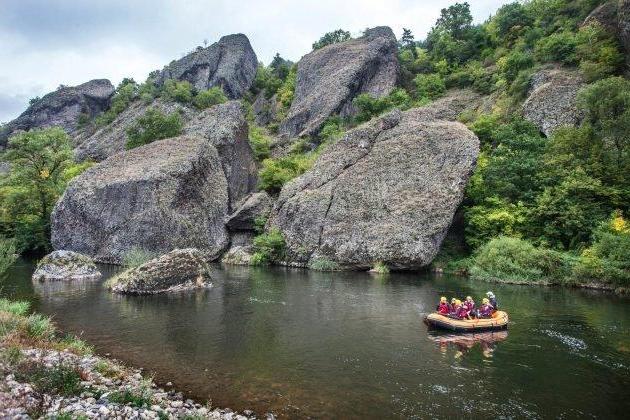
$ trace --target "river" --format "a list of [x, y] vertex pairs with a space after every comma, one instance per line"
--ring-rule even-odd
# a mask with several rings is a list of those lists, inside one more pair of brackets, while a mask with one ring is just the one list
[[[599, 291], [477, 283], [461, 277], [426, 273], [416, 274], [323, 273], [281, 268], [213, 267], [214, 286], [209, 290], [143, 297], [111, 295], [102, 284], [117, 268], [103, 267], [106, 279], [83, 283], [31, 283], [32, 263], [22, 260], [5, 276], [2, 295], [33, 301], [34, 309], [53, 317], [60, 329], [77, 334], [95, 346], [97, 353], [109, 355], [151, 373], [158, 382], [172, 381], [176, 388], [216, 406], [240, 410], [251, 409], [261, 415], [270, 412], [286, 418], [389, 418], [516, 417], [520, 418], [575, 417], [626, 417], [630, 407], [630, 298]], [[511, 319], [508, 331], [459, 336], [428, 331], [422, 320], [434, 308], [440, 296], [474, 296], [478, 302], [488, 289], [493, 290]]]

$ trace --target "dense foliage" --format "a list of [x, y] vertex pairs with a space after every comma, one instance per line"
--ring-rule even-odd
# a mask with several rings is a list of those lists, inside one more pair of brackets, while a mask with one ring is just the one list
[[148, 108], [144, 115], [138, 118], [132, 126], [127, 129], [127, 134], [128, 140], [126, 144], [126, 149], [132, 149], [152, 142], [156, 140], [164, 139], [177, 136], [181, 134], [183, 125], [181, 118], [178, 112], [174, 112], [169, 114], [165, 114], [159, 110], [154, 108]]
[[351, 37], [350, 32], [346, 31], [342, 29], [338, 29], [331, 32], [325, 34], [317, 41], [312, 45], [313, 50], [316, 50], [332, 44], [342, 42], [350, 39]]
[[11, 164], [8, 174], [0, 178], [0, 236], [14, 239], [17, 250], [45, 251], [50, 249], [50, 215], [54, 206], [70, 179], [88, 168], [90, 164], [74, 164], [69, 136], [60, 128], [33, 130], [15, 135], [9, 139], [8, 148], [1, 158]]

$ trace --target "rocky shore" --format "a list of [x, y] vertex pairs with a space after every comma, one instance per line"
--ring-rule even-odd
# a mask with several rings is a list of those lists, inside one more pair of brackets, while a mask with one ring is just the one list
[[[234, 419], [242, 420], [255, 417], [252, 412], [237, 413], [227, 409], [212, 408], [208, 405], [203, 405], [184, 398], [181, 393], [171, 390], [167, 391], [159, 387], [150, 379], [142, 376], [141, 371], [125, 367], [115, 361], [92, 355], [79, 356], [67, 350], [29, 349], [11, 350], [12, 361], [3, 360], [0, 364], [3, 379], [0, 383], [0, 417], [21, 419], [36, 418], [144, 419], [183, 418]], [[61, 396], [42, 389], [51, 386], [52, 379], [43, 380], [38, 372], [44, 369], [66, 378]], [[78, 373], [80, 382], [71, 383], [72, 372]], [[34, 379], [30, 381], [24, 381], [29, 376]]]

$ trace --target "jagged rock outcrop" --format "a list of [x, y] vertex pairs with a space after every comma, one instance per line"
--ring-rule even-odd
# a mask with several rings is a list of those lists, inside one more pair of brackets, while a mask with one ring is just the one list
[[364, 37], [330, 45], [307, 54], [298, 62], [298, 66], [294, 98], [285, 120], [281, 123], [279, 132], [289, 137], [301, 136], [315, 134], [329, 116], [339, 114], [343, 116], [354, 114], [355, 110], [351, 100], [363, 92], [378, 97], [388, 95], [395, 87], [398, 69], [396, 37], [389, 27], [376, 27], [365, 31]]
[[276, 95], [270, 98], [267, 98], [264, 91], [261, 91], [256, 97], [252, 106], [252, 111], [254, 115], [254, 121], [261, 126], [265, 126], [275, 121], [279, 110], [279, 106]]
[[530, 81], [530, 90], [527, 98], [523, 105], [523, 116], [534, 124], [547, 136], [551, 135], [554, 130], [562, 126], [573, 126], [578, 124], [582, 117], [577, 107], [577, 95], [580, 88], [584, 86], [584, 82], [577, 72], [559, 69], [544, 69], [533, 75]]
[[273, 204], [271, 197], [265, 192], [258, 192], [250, 195], [240, 202], [233, 213], [226, 218], [225, 222], [230, 234], [231, 241], [230, 248], [222, 257], [222, 262], [227, 264], [248, 265], [254, 252], [253, 247], [253, 241], [259, 220], [265, 221], [268, 217], [271, 211]]
[[145, 263], [141, 266], [129, 269], [119, 274], [107, 282], [109, 289], [116, 293], [141, 295], [210, 287], [211, 283], [210, 270], [204, 259], [204, 253], [196, 249], [176, 249], [168, 253]]
[[31, 279], [37, 281], [56, 281], [61, 280], [66, 281], [95, 280], [100, 278], [101, 274], [90, 257], [75, 252], [63, 250], [58, 250], [47, 255], [39, 261], [36, 269]]
[[114, 155], [91, 168], [72, 181], [55, 207], [52, 216], [52, 243], [55, 249], [68, 249], [88, 255], [98, 261], [119, 264], [127, 253], [135, 247], [158, 253], [164, 253], [176, 248], [198, 247], [210, 260], [222, 252], [228, 243], [228, 235], [223, 221], [228, 212], [228, 185], [219, 153], [206, 139], [198, 136], [181, 136], [159, 141]]
[[267, 218], [271, 210], [273, 203], [269, 195], [263, 191], [264, 192], [253, 193], [240, 203], [232, 214], [226, 218], [226, 226], [232, 231], [253, 231], [255, 228], [255, 223], [257, 218]]
[[74, 141], [77, 146], [74, 151], [75, 157], [78, 161], [90, 160], [99, 162], [116, 153], [123, 151], [128, 140], [126, 131], [132, 126], [139, 117], [143, 116], [150, 107], [158, 110], [165, 114], [169, 114], [178, 111], [183, 122], [187, 122], [195, 116], [197, 111], [190, 107], [178, 103], [156, 99], [152, 103], [147, 104], [139, 100], [132, 103], [109, 124], [94, 131], [91, 127], [80, 131], [74, 136]]
[[96, 79], [74, 87], [62, 87], [57, 90], [46, 95], [32, 105], [16, 119], [8, 123], [0, 133], [0, 150], [4, 149], [9, 136], [18, 131], [25, 131], [35, 128], [44, 128], [59, 126], [69, 133], [73, 133], [77, 128], [82, 115], [88, 118], [98, 115], [109, 107], [111, 98], [115, 90], [110, 81], [105, 79]]
[[474, 168], [479, 149], [479, 139], [461, 123], [432, 119], [424, 107], [403, 112], [395, 111], [351, 131], [336, 143], [324, 150], [311, 170], [285, 185], [274, 207], [267, 227], [280, 229], [286, 240], [287, 263], [306, 266], [321, 261], [332, 262], [345, 269], [367, 269], [380, 261], [395, 269], [414, 269], [428, 265], [437, 253], [455, 212], [462, 199], [467, 181]]
[[184, 134], [198, 136], [203, 138], [217, 149], [228, 184], [228, 210], [231, 211], [232, 206], [256, 188], [257, 180], [257, 169], [252, 150], [248, 139], [249, 133], [245, 110], [239, 101], [231, 101], [207, 109], [190, 120], [183, 130]]
[[232, 99], [240, 98], [251, 86], [255, 77], [257, 69], [257, 57], [247, 37], [242, 34], [235, 34], [222, 37], [219, 41], [205, 48], [200, 48], [178, 60], [172, 62], [161, 71], [156, 81], [160, 85], [169, 79], [184, 80], [188, 81], [198, 90], [205, 90], [215, 86], [222, 87], [226, 95]]

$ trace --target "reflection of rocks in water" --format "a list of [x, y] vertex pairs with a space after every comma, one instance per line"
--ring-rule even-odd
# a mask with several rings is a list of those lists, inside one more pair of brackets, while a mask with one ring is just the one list
[[64, 301], [69, 295], [83, 295], [87, 292], [99, 288], [101, 282], [90, 279], [62, 281], [48, 282], [43, 282], [33, 279], [32, 284], [35, 292], [39, 297], [49, 299], [56, 297], [58, 297]]
[[460, 358], [470, 351], [478, 343], [485, 357], [491, 357], [497, 343], [506, 339], [508, 335], [507, 329], [501, 331], [495, 331], [464, 334], [429, 335], [430, 339], [438, 344], [442, 353], [446, 353], [449, 347], [456, 348], [455, 358]]

